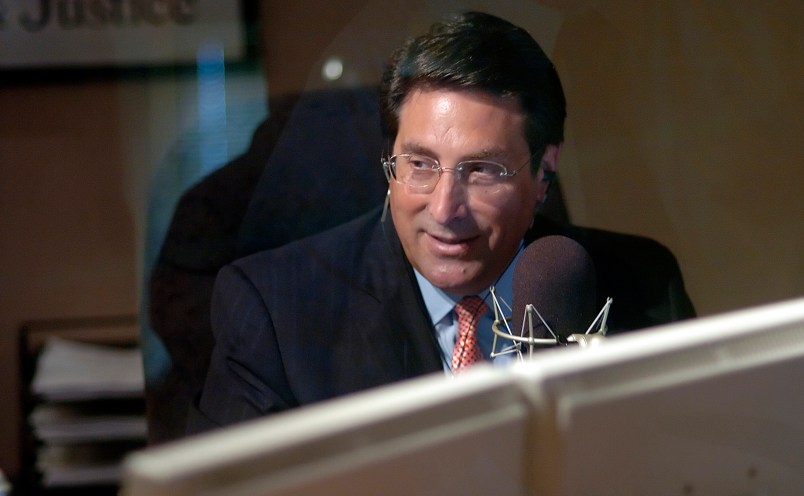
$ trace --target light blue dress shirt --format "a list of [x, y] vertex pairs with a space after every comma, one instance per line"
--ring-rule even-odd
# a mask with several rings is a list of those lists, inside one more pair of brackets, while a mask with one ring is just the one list
[[[458, 332], [458, 325], [453, 306], [465, 296], [448, 293], [432, 285], [427, 279], [414, 269], [417, 281], [430, 317], [435, 326], [436, 338], [440, 348], [442, 363], [446, 374], [451, 375], [451, 359]], [[478, 341], [485, 360], [491, 360], [494, 334], [492, 328], [494, 317], [492, 298], [488, 289], [478, 294], [488, 306], [488, 310], [481, 319], [477, 329]], [[512, 284], [514, 268], [521, 253], [524, 245], [520, 244], [516, 254], [503, 273], [493, 285], [505, 316], [510, 316], [510, 307], [512, 303]], [[495, 366], [506, 365], [515, 359], [514, 355], [509, 354], [495, 357], [493, 361]], [[502, 342], [498, 340], [496, 351], [500, 352], [501, 346], [507, 346], [512, 343], [506, 340]]]

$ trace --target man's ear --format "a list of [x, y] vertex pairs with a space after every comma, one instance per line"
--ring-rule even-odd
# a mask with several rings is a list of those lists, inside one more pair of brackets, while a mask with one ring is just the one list
[[561, 143], [557, 144], [548, 144], [542, 157], [541, 167], [543, 176], [542, 179], [545, 182], [551, 183], [555, 178], [556, 171], [558, 166], [560, 153], [562, 145]]
[[535, 213], [538, 213], [547, 201], [549, 191], [555, 179], [556, 170], [558, 166], [558, 162], [562, 144], [548, 144], [542, 157], [540, 168], [542, 173], [540, 192], [540, 197], [536, 206]]

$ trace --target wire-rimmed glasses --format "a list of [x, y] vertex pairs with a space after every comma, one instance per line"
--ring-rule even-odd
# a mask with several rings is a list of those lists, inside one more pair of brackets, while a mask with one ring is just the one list
[[382, 161], [387, 178], [409, 187], [412, 192], [426, 194], [432, 192], [444, 171], [451, 171], [456, 175], [456, 179], [464, 184], [471, 192], [485, 195], [495, 193], [502, 189], [505, 184], [523, 168], [530, 163], [530, 159], [518, 168], [512, 171], [500, 163], [484, 160], [467, 160], [459, 162], [454, 168], [442, 167], [437, 160], [423, 155], [412, 153], [396, 154]]

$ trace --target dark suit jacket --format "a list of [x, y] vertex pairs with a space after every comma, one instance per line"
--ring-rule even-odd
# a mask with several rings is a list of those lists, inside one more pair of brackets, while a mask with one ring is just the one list
[[[382, 224], [377, 210], [349, 223], [319, 235], [241, 259], [221, 270], [217, 280], [211, 307], [216, 342], [205, 386], [187, 425], [190, 432], [228, 424], [442, 370], [437, 342], [411, 267], [404, 255], [390, 217]], [[616, 269], [601, 266], [597, 289], [605, 294], [613, 292], [626, 308], [631, 300], [654, 307], [610, 316], [611, 329], [627, 328], [630, 314], [638, 316], [636, 322], [656, 317], [659, 322], [692, 316], [692, 307], [684, 291], [674, 256], [655, 241], [636, 242], [648, 252], [633, 259], [596, 245], [603, 232], [553, 224], [540, 218], [526, 238], [526, 242], [547, 234], [570, 235], [587, 248], [596, 264], [618, 263], [632, 266], [629, 273], [615, 275]], [[650, 283], [640, 282], [646, 259], [665, 280]], [[611, 233], [621, 245], [644, 239]], [[680, 299], [690, 305], [675, 305]]]

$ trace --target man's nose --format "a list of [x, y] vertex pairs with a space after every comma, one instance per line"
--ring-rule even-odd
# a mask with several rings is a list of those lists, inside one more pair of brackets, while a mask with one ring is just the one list
[[466, 190], [465, 185], [461, 180], [460, 175], [453, 168], [444, 168], [438, 181], [435, 186], [430, 198], [429, 207], [430, 212], [434, 219], [440, 223], [446, 223], [455, 218], [459, 218], [465, 215], [467, 211], [466, 202]]

